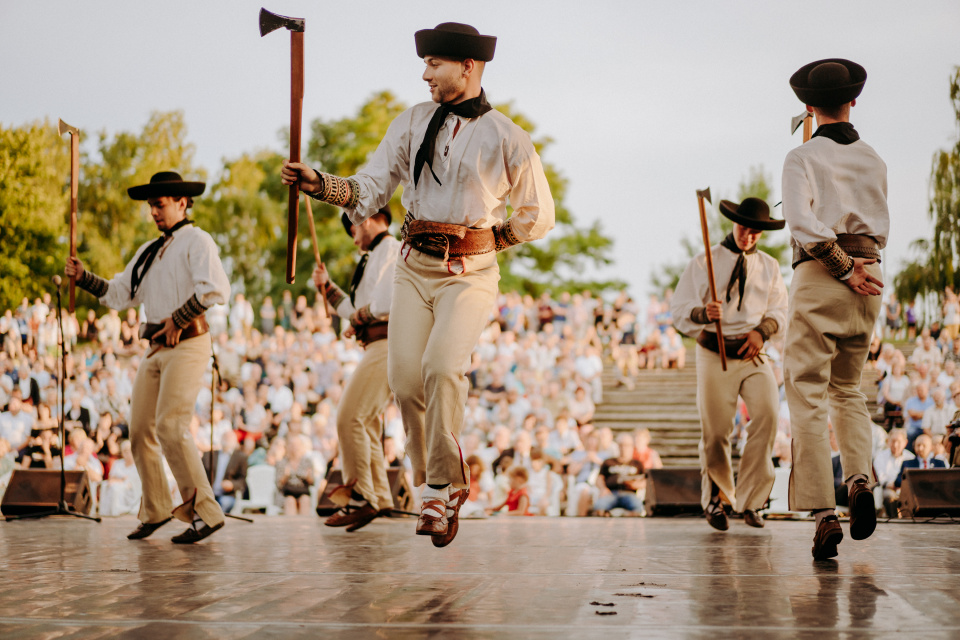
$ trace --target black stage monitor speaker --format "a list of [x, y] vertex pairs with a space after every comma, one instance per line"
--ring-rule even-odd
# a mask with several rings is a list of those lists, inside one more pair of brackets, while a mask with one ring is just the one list
[[[409, 512], [414, 511], [413, 493], [401, 468], [390, 466], [387, 470], [388, 482], [390, 486], [394, 504], [394, 509]], [[317, 514], [324, 517], [332, 514], [340, 508], [329, 499], [329, 492], [334, 488], [342, 484], [342, 474], [340, 470], [333, 470], [329, 474], [324, 492], [320, 497], [316, 508]]]
[[934, 517], [943, 515], [952, 516], [960, 516], [960, 468], [942, 469], [908, 469], [904, 471], [901, 487], [900, 501], [901, 505], [900, 510], [902, 517]]
[[647, 472], [647, 481], [645, 507], [648, 514], [652, 516], [664, 516], [685, 513], [698, 514], [702, 513], [701, 501], [701, 472], [699, 467], [675, 467], [671, 468], [652, 469]]
[[[5, 516], [34, 514], [57, 508], [60, 496], [60, 482], [61, 474], [60, 470], [38, 469], [16, 469], [12, 475], [0, 506], [0, 511]], [[92, 505], [92, 497], [85, 470], [71, 470], [64, 472], [66, 481], [64, 498], [67, 504], [76, 512], [86, 515], [90, 513]]]

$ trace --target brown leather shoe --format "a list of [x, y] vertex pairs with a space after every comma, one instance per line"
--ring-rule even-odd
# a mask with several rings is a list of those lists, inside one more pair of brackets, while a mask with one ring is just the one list
[[350, 524], [346, 527], [346, 531], [351, 532], [355, 531], [365, 526], [380, 515], [380, 512], [368, 503], [356, 511], [355, 512], [355, 521]]
[[453, 540], [458, 532], [459, 522], [459, 513], [460, 509], [467, 499], [469, 494], [469, 488], [464, 488], [452, 492], [450, 496], [451, 501], [456, 500], [455, 504], [447, 509], [453, 509], [453, 514], [447, 516], [448, 521], [448, 525], [446, 534], [432, 537], [432, 542], [435, 547], [443, 547], [449, 545]]
[[378, 514], [377, 510], [368, 503], [365, 503], [362, 507], [358, 507], [347, 505], [328, 517], [324, 522], [325, 526], [336, 527], [347, 527], [347, 531], [353, 531], [364, 526], [374, 519]]
[[867, 481], [861, 479], [854, 482], [849, 492], [849, 512], [850, 524], [849, 528], [851, 537], [855, 540], [863, 540], [869, 537], [876, 529], [876, 507], [873, 493]]
[[720, 531], [726, 531], [729, 527], [728, 519], [723, 505], [719, 498], [714, 498], [708, 505], [705, 511], [705, 516], [709, 525]]
[[765, 523], [763, 518], [756, 510], [744, 510], [743, 515], [744, 522], [749, 526], [757, 528], [763, 528]]
[[814, 538], [814, 544], [812, 548], [812, 555], [815, 560], [824, 560], [838, 556], [837, 545], [842, 541], [843, 537], [842, 531], [838, 519], [834, 514], [823, 518], [816, 530]]
[[[445, 502], [440, 499], [429, 499], [423, 501], [421, 508], [421, 514], [418, 521], [416, 531], [416, 535], [427, 535], [434, 536], [446, 534], [448, 529], [448, 522], [445, 514], [446, 510]], [[429, 508], [437, 511], [445, 515], [439, 517], [424, 512]]]
[[126, 537], [130, 540], [137, 540], [147, 538], [158, 529], [173, 519], [169, 517], [157, 523], [140, 523], [138, 527]]

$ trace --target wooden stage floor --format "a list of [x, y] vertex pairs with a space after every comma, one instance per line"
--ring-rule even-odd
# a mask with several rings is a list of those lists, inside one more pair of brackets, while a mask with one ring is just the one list
[[132, 517], [105, 520], [100, 524], [66, 518], [0, 523], [0, 638], [423, 638], [727, 638], [960, 638], [960, 527], [950, 523], [881, 523], [872, 539], [859, 543], [845, 537], [838, 561], [815, 563], [810, 557], [811, 521], [771, 521], [760, 531], [734, 520], [726, 533], [714, 532], [699, 518], [498, 518], [464, 521], [458, 539], [447, 549], [435, 549], [425, 537], [414, 536], [414, 519], [378, 520], [356, 534], [324, 527], [318, 517], [258, 517], [253, 525], [231, 520], [209, 540], [194, 546], [173, 545], [168, 539], [183, 527], [172, 522], [146, 541], [128, 542], [124, 536], [137, 524]]

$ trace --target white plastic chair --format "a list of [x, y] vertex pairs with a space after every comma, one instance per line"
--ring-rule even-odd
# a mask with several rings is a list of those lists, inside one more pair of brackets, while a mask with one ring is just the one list
[[250, 499], [244, 499], [238, 494], [237, 500], [231, 512], [235, 514], [242, 514], [245, 509], [264, 509], [268, 516], [278, 515], [280, 511], [275, 501], [276, 487], [276, 471], [273, 466], [264, 464], [248, 467], [246, 481]]

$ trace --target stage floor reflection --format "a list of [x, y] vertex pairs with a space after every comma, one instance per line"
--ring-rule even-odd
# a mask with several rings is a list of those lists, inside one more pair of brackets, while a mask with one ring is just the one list
[[423, 638], [701, 638], [734, 637], [797, 638], [960, 637], [960, 527], [950, 523], [881, 523], [874, 537], [860, 543], [845, 537], [838, 560], [814, 563], [810, 556], [812, 522], [769, 521], [765, 529], [752, 529], [735, 520], [727, 533], [713, 532], [702, 519], [577, 518], [498, 518], [464, 521], [454, 544], [436, 550], [426, 537], [414, 536], [414, 519], [382, 519], [355, 533], [325, 528], [319, 518], [257, 517], [254, 524], [232, 521], [207, 541], [194, 546], [173, 545], [168, 539], [183, 528], [172, 522], [145, 541], [129, 542], [124, 537], [137, 523], [130, 517], [95, 523], [64, 518], [0, 523], [0, 638], [97, 638], [118, 636], [152, 638]]

